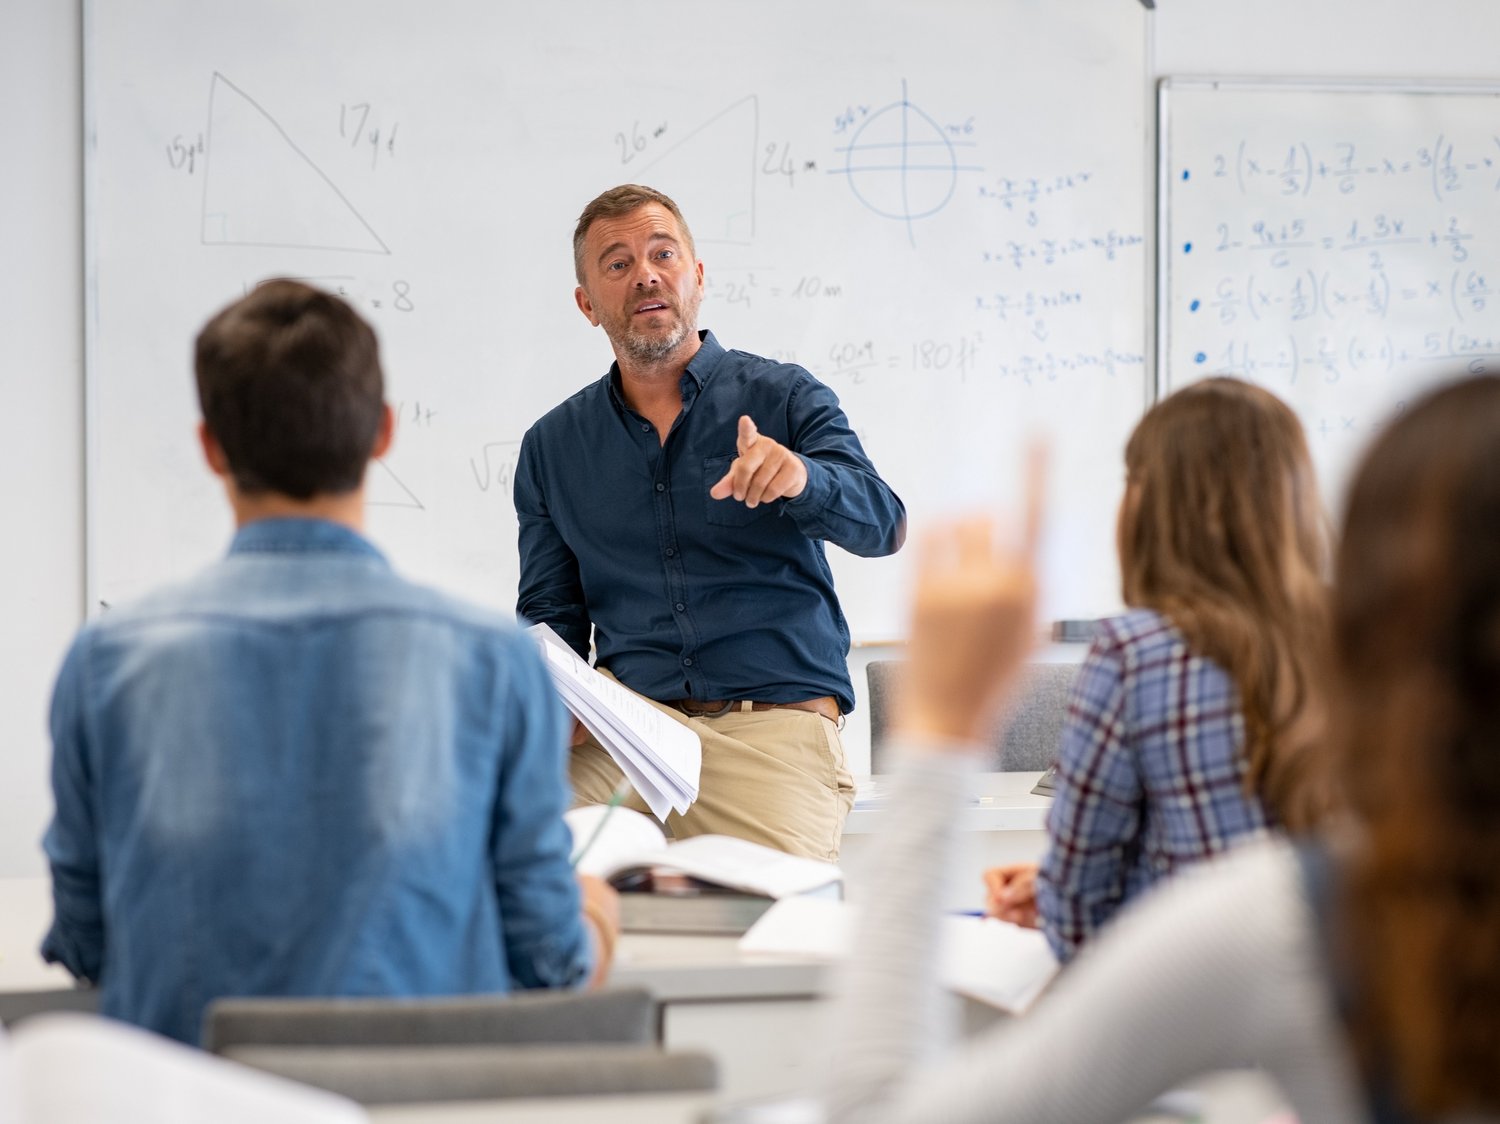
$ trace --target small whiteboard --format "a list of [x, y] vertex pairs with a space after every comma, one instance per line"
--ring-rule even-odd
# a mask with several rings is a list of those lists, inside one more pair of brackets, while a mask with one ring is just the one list
[[1216, 372], [1236, 375], [1265, 386], [1292, 404], [1304, 423], [1325, 494], [1334, 510], [1360, 453], [1375, 432], [1425, 390], [1450, 377], [1500, 368], [1500, 90], [1467, 86], [1307, 85], [1172, 79], [1161, 83], [1159, 355], [1162, 393]]

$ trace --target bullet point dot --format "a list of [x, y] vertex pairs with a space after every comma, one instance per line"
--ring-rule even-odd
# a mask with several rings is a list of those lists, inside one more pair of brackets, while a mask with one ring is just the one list
[[1192, 249], [1192, 242], [1186, 242], [1183, 247], [1184, 253], [1190, 253]]
[[1196, 299], [1191, 301], [1189, 308], [1191, 312], [1196, 312], [1200, 307], [1200, 301]]
[[1195, 363], [1200, 364], [1204, 363], [1207, 357], [1205, 353], [1200, 351], [1195, 355], [1194, 359]]
[[1190, 176], [1190, 170], [1184, 169], [1181, 177], [1183, 181], [1189, 180]]

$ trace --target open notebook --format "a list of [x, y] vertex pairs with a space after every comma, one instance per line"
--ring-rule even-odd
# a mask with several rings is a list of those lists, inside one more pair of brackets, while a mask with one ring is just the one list
[[833, 863], [790, 855], [747, 840], [717, 835], [702, 835], [671, 842], [650, 818], [628, 809], [595, 805], [571, 809], [564, 817], [575, 837], [574, 853], [583, 852], [576, 864], [579, 871], [601, 877], [624, 889], [630, 887], [636, 874], [643, 871], [672, 871], [711, 885], [771, 899], [812, 893], [842, 884], [842, 871]]
[[61, 1012], [36, 1016], [21, 1023], [9, 1037], [0, 1030], [0, 1124], [205, 1124], [362, 1124], [369, 1119], [362, 1107], [339, 1096], [246, 1068], [139, 1029], [97, 1016]]

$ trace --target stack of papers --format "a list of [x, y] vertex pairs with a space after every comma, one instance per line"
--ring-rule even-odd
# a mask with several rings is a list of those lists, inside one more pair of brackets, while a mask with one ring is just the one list
[[655, 816], [663, 822], [671, 811], [685, 812], [698, 797], [702, 752], [700, 739], [692, 730], [666, 716], [626, 688], [589, 666], [546, 624], [536, 624], [527, 629], [537, 639], [556, 689], [567, 707], [616, 762]]
[[[1042, 933], [992, 918], [949, 916], [943, 919], [940, 973], [946, 987], [1016, 1015], [1022, 1013], [1034, 1002], [1059, 969]], [[741, 951], [833, 959], [843, 958], [850, 949], [857, 923], [857, 910], [844, 902], [806, 897], [789, 897], [779, 900], [739, 941]]]

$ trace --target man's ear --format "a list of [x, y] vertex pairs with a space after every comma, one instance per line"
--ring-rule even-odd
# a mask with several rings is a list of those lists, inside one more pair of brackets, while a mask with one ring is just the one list
[[230, 476], [230, 467], [222, 447], [207, 425], [206, 421], [200, 420], [197, 427], [197, 435], [204, 458], [209, 468], [219, 477], [226, 478]]
[[372, 460], [384, 457], [388, 452], [394, 440], [395, 426], [395, 416], [389, 404], [385, 403], [382, 407], [382, 413], [370, 456]]
[[584, 287], [580, 285], [575, 290], [575, 300], [580, 310], [594, 327], [600, 326], [600, 321], [594, 310], [592, 303]]

